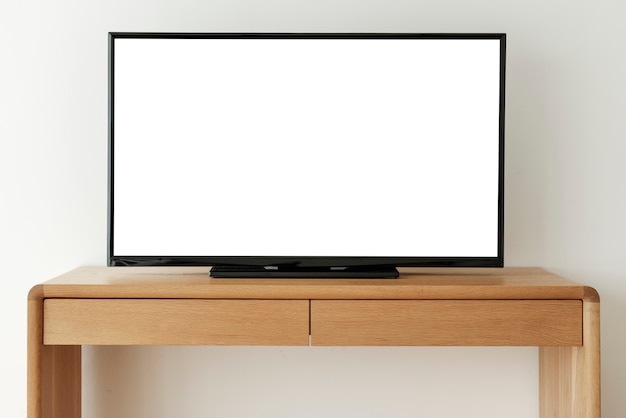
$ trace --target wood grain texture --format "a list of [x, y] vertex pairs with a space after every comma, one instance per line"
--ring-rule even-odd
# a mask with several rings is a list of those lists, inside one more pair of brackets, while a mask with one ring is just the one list
[[81, 346], [72, 345], [58, 346], [43, 346], [42, 392], [43, 418], [81, 418]]
[[28, 321], [27, 350], [28, 354], [27, 377], [27, 418], [80, 418], [81, 414], [81, 346], [77, 345], [55, 346], [43, 346], [43, 296], [41, 286], [36, 286], [29, 292], [28, 305]]
[[309, 300], [225, 300], [151, 299], [45, 299], [44, 304], [44, 319], [43, 338], [44, 344], [137, 345], [308, 345], [309, 323]]
[[396, 279], [213, 279], [208, 276], [209, 267], [81, 267], [42, 284], [44, 297], [99, 298], [207, 298], [294, 299], [519, 299], [583, 299], [585, 287], [540, 268], [400, 268], [400, 277]]
[[360, 301], [312, 300], [311, 305], [311, 340], [313, 345], [370, 346], [555, 346], [564, 345], [573, 346], [582, 344], [582, 302], [575, 300], [519, 300], [515, 301], [455, 300], [376, 300]]
[[558, 418], [562, 417], [583, 418], [601, 418], [600, 359], [600, 307], [598, 293], [593, 288], [586, 288], [586, 296], [583, 300], [583, 345], [579, 347], [539, 347], [539, 362], [540, 418]]
[[28, 418], [80, 418], [80, 344], [184, 344], [307, 345], [310, 328], [314, 345], [540, 345], [540, 418], [600, 418], [600, 339], [599, 298], [595, 290], [538, 268], [468, 269], [444, 269], [405, 268], [397, 279], [210, 279], [207, 267], [138, 268], [82, 267], [37, 286], [30, 291], [28, 304]]
[[27, 309], [28, 322], [27, 327], [27, 418], [38, 418], [42, 417], [42, 395], [41, 391], [43, 348], [43, 289], [41, 285], [37, 285], [31, 289], [28, 296]]

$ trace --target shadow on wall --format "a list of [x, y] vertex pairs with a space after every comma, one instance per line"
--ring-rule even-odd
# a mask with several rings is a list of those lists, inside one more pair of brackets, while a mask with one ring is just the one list
[[507, 63], [505, 158], [505, 265], [512, 266], [544, 265], [546, 236], [545, 219], [550, 191], [547, 179], [555, 169], [550, 151], [556, 142], [553, 115], [555, 104], [566, 87], [559, 77], [558, 59], [553, 56], [542, 56], [539, 50], [524, 50], [522, 44], [508, 48]]

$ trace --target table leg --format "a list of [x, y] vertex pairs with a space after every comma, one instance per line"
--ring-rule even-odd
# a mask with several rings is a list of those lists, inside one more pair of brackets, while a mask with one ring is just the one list
[[28, 341], [27, 414], [28, 418], [80, 418], [81, 414], [81, 346], [56, 346], [43, 344], [43, 300], [41, 288], [37, 286], [30, 291], [28, 303]]
[[81, 418], [81, 346], [43, 346], [42, 393], [43, 418]]
[[540, 405], [540, 418], [601, 418], [600, 391], [600, 307], [598, 294], [592, 289], [588, 289], [587, 294], [583, 302], [583, 346], [569, 347], [540, 347], [539, 351]]

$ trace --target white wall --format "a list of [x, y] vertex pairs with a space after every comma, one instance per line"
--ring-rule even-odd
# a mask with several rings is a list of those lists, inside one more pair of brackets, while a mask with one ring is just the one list
[[[0, 279], [2, 346], [0, 366], [0, 395], [4, 416], [25, 416], [26, 294], [32, 285], [80, 265], [103, 265], [105, 261], [106, 217], [106, 71], [107, 31], [307, 31], [508, 32], [506, 265], [539, 265], [596, 287], [602, 296], [603, 412], [608, 418], [626, 415], [622, 391], [626, 384], [626, 336], [622, 319], [626, 317], [626, 195], [624, 183], [626, 179], [626, 58], [622, 25], [626, 3], [610, 0], [585, 1], [407, 0], [263, 0], [98, 0], [27, 1], [4, 0], [0, 11], [0, 252], [4, 273]], [[251, 348], [247, 347], [101, 348], [85, 349], [85, 417], [261, 416], [536, 417], [536, 350], [532, 348], [413, 348], [393, 349], [339, 348]]]

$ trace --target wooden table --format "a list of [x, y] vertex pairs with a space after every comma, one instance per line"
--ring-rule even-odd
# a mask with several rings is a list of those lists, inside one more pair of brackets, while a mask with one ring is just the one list
[[285, 345], [346, 346], [539, 346], [540, 417], [600, 418], [600, 378], [599, 297], [595, 290], [537, 268], [471, 269], [434, 269], [412, 268], [400, 269], [400, 279], [210, 279], [207, 267], [83, 267], [32, 288], [28, 301], [28, 418], [76, 418], [81, 416], [81, 345]]

